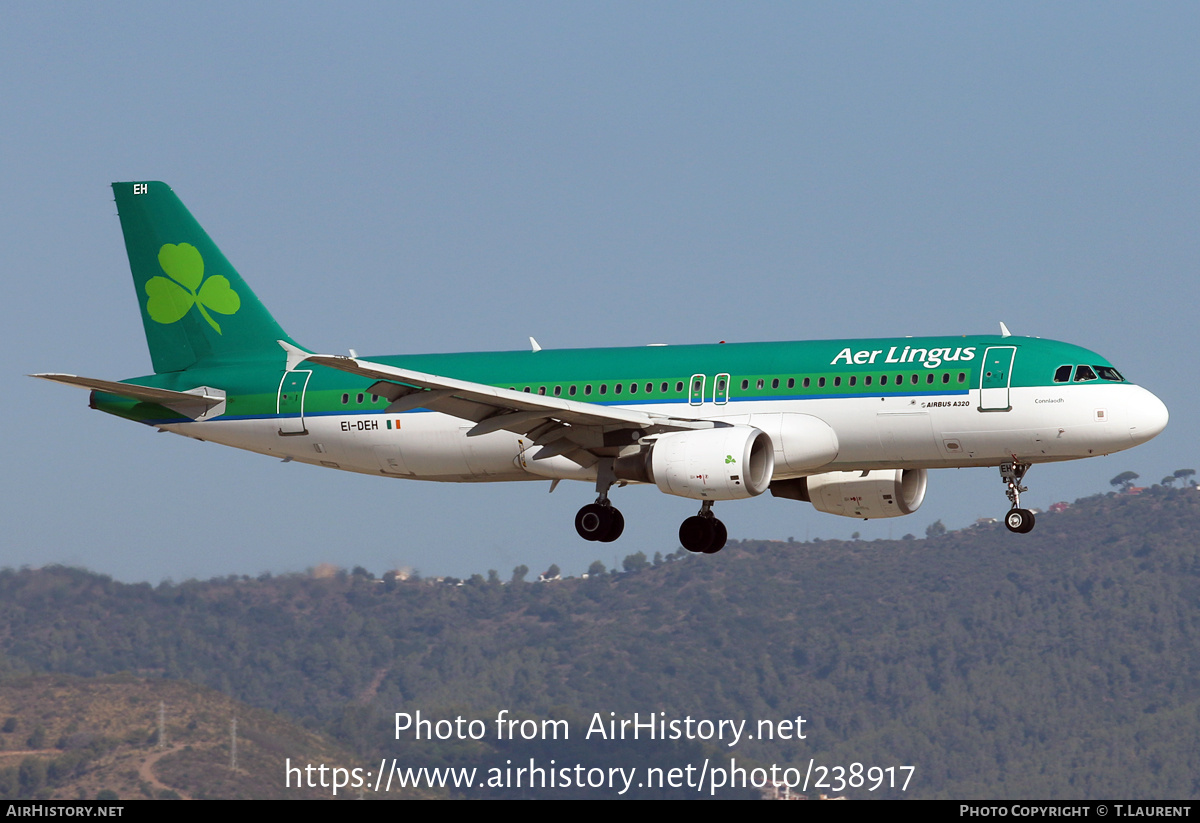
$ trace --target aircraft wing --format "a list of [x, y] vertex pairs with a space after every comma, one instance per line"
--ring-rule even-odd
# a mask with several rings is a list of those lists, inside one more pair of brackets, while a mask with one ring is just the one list
[[524, 392], [405, 369], [347, 356], [310, 354], [284, 341], [278, 341], [287, 353], [288, 371], [306, 361], [376, 380], [370, 391], [392, 401], [385, 411], [391, 414], [423, 407], [476, 423], [466, 436], [476, 436], [502, 430], [526, 435], [543, 448], [533, 458], [540, 459], [563, 454], [587, 466], [595, 462], [595, 450], [628, 445], [647, 435], [690, 429], [712, 428], [719, 424], [709, 421], [675, 417]]

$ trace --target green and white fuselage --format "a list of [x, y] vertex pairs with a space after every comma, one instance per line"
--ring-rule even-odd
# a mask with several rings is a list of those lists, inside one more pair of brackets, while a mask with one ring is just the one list
[[[681, 541], [695, 550], [717, 551], [725, 530], [711, 515], [712, 501], [750, 497], [769, 489], [778, 496], [810, 501], [823, 511], [858, 517], [890, 516], [915, 510], [924, 494], [924, 469], [1001, 465], [1016, 512], [1023, 473], [1031, 464], [1089, 457], [1127, 449], [1157, 435], [1167, 423], [1167, 410], [1153, 394], [1129, 382], [1103, 357], [1075, 345], [1035, 338], [1000, 335], [554, 350], [362, 357], [311, 354], [288, 338], [166, 185], [157, 182], [113, 185], [156, 373], [115, 383], [63, 375], [41, 376], [91, 388], [94, 408], [168, 431], [299, 462], [388, 477], [457, 482], [566, 479], [596, 482], [599, 499], [578, 514], [576, 525], [588, 539], [611, 540], [621, 532], [606, 494], [615, 483], [653, 483], [663, 491], [700, 500], [703, 509], [681, 529]], [[1009, 522], [1015, 532], [1033, 527], [1031, 516]]]
[[[1161, 407], [1147, 390], [1121, 380], [1053, 381], [1061, 366], [1113, 367], [1106, 359], [1079, 346], [1023, 337], [973, 336], [967, 337], [734, 344], [369, 357], [370, 361], [543, 396], [575, 398], [598, 405], [640, 409], [665, 415], [754, 425], [756, 415], [804, 414], [826, 423], [837, 437], [837, 455], [826, 464], [799, 471], [779, 471], [776, 478], [834, 470], [994, 466], [1007, 460], [1034, 463], [1081, 458], [1124, 450], [1153, 437], [1161, 428]], [[422, 408], [389, 414], [390, 400], [370, 390], [376, 381], [318, 365], [285, 372], [282, 348], [276, 363], [145, 376], [125, 382], [183, 391], [218, 384], [226, 391], [225, 411], [200, 422], [163, 407], [97, 392], [92, 402], [97, 409], [189, 436], [298, 461], [359, 472], [441, 481], [595, 479], [595, 471], [557, 461], [549, 467], [531, 466], [525, 454], [534, 444], [522, 433], [499, 431], [468, 438], [473, 422]], [[989, 383], [986, 357], [1000, 358], [1008, 374]], [[875, 363], [837, 360], [845, 351], [875, 353]], [[903, 354], [947, 351], [941, 358], [900, 361]]]

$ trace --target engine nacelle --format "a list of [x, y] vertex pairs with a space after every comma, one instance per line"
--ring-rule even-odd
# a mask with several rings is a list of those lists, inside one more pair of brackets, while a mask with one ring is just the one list
[[712, 429], [668, 433], [656, 439], [644, 464], [652, 481], [665, 493], [700, 500], [722, 500], [743, 499], [759, 495], [770, 486], [774, 467], [774, 449], [770, 438], [762, 430], [746, 426], [732, 426]]
[[847, 517], [866, 519], [902, 516], [915, 512], [923, 502], [927, 484], [926, 469], [898, 470], [875, 470], [868, 472], [831, 472], [773, 483], [770, 488], [774, 496], [810, 502], [819, 511]]

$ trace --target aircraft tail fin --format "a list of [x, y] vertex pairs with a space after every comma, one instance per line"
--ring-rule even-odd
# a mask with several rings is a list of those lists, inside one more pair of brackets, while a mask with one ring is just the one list
[[177, 372], [198, 364], [211, 365], [280, 358], [279, 340], [291, 340], [166, 183], [156, 182], [126, 182], [112, 184], [153, 366], [156, 373]]

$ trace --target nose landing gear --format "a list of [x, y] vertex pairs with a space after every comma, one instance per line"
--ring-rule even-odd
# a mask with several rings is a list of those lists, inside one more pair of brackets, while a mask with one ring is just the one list
[[1005, 463], [1000, 466], [1001, 479], [1007, 486], [1006, 494], [1011, 504], [1011, 508], [1004, 518], [1005, 526], [1014, 533], [1028, 533], [1034, 528], [1035, 518], [1032, 511], [1020, 507], [1020, 494], [1029, 490], [1020, 483], [1032, 464], [1016, 462], [1014, 457], [1014, 462]]

